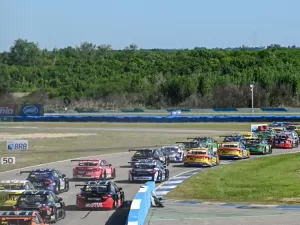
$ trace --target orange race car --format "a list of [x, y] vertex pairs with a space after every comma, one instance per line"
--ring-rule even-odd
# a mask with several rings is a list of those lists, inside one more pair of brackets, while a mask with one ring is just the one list
[[49, 224], [45, 222], [39, 214], [38, 212], [34, 211], [12, 211], [8, 212], [4, 212], [0, 217], [0, 224], [3, 225], [45, 225], [49, 225]]

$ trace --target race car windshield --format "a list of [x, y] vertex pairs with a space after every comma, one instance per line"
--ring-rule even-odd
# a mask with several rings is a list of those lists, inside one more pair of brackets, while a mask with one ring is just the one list
[[186, 142], [188, 143], [184, 143], [185, 148], [198, 148], [199, 146], [200, 145], [196, 142]]
[[256, 143], [260, 143], [260, 140], [247, 140], [247, 143], [251, 144]]
[[84, 192], [88, 192], [88, 193], [92, 192], [97, 193], [105, 193], [109, 192], [108, 188], [109, 189], [108, 185], [103, 185], [101, 186], [85, 186], [83, 190]]
[[137, 157], [141, 157], [139, 156], [144, 157], [149, 157], [153, 155], [153, 151], [151, 150], [140, 150], [142, 151], [138, 151], [134, 154], [134, 158], [136, 156]]
[[25, 188], [23, 184], [0, 184], [0, 190], [24, 190]]
[[21, 195], [19, 199], [18, 200], [19, 203], [25, 203], [29, 204], [40, 203], [46, 203], [50, 200], [52, 200], [52, 197], [47, 195], [38, 195], [31, 194], [27, 195]]
[[47, 178], [51, 176], [51, 172], [49, 171], [34, 171], [36, 172], [32, 172], [29, 174], [29, 178], [37, 178], [35, 177]]
[[133, 168], [136, 169], [154, 169], [155, 167], [155, 165], [149, 164], [135, 164]]
[[231, 137], [225, 137], [224, 140], [225, 141], [229, 142], [234, 141], [239, 139], [237, 137], [233, 137], [229, 136]]
[[168, 154], [178, 153], [179, 149], [177, 148], [165, 148], [164, 151], [167, 155]]
[[77, 165], [80, 166], [97, 166], [98, 164], [98, 162], [81, 162]]

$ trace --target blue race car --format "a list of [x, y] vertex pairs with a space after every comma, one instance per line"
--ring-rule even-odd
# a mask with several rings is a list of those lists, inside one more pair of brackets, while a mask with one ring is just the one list
[[62, 192], [67, 192], [69, 189], [69, 180], [66, 176], [66, 175], [55, 169], [34, 169], [36, 170], [28, 171], [21, 171], [20, 174], [26, 173], [30, 173], [27, 179], [28, 180], [34, 185], [35, 189], [40, 190], [48, 190], [52, 191], [56, 194], [58, 194]]
[[226, 136], [221, 136], [219, 137], [224, 137], [223, 143], [224, 142], [240, 142], [245, 145], [246, 144], [246, 140], [244, 136], [238, 135], [230, 135]]
[[163, 165], [160, 161], [156, 160], [149, 160], [145, 159], [147, 160], [140, 160], [136, 162], [132, 169], [129, 171], [129, 175], [128, 178], [129, 182], [133, 182], [150, 181], [160, 182], [167, 181], [169, 178], [169, 169], [167, 169], [165, 165]]

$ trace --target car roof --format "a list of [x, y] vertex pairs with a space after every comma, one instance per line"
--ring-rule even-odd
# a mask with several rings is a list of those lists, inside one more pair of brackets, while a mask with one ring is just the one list
[[24, 195], [44, 195], [52, 193], [52, 191], [48, 190], [33, 190], [35, 191], [31, 190], [26, 190], [28, 191], [25, 191], [21, 194]]
[[2, 180], [1, 179], [0, 184], [25, 184], [29, 182], [28, 180], [19, 180], [13, 179], [15, 180]]
[[23, 217], [27, 216], [31, 216], [30, 217], [35, 215], [37, 213], [34, 211], [7, 211], [9, 212], [4, 212], [3, 211], [2, 216], [13, 216], [11, 217], [16, 216], [25, 216]]
[[43, 169], [39, 168], [41, 169], [33, 169], [32, 172], [50, 172], [55, 171], [55, 169], [51, 169], [45, 168], [47, 169]]

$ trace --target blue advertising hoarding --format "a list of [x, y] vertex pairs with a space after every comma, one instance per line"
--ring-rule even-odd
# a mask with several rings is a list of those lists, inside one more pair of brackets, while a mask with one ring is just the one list
[[38, 104], [25, 104], [27, 105], [22, 105], [21, 108], [19, 115], [20, 116], [44, 116], [44, 105]]

